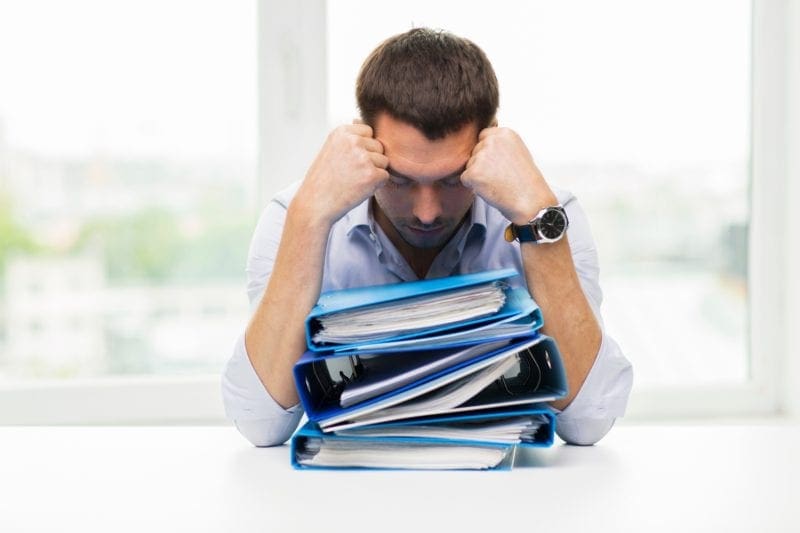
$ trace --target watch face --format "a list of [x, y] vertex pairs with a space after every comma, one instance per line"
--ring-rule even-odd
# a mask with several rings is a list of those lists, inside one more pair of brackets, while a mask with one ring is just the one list
[[550, 209], [539, 219], [538, 229], [540, 234], [547, 239], [556, 239], [562, 236], [566, 228], [566, 216], [560, 209]]

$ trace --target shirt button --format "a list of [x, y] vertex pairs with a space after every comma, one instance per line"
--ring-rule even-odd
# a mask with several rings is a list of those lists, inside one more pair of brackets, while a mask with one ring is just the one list
[[374, 233], [370, 233], [369, 236], [370, 240], [372, 240], [374, 242], [376, 239], [376, 235]]

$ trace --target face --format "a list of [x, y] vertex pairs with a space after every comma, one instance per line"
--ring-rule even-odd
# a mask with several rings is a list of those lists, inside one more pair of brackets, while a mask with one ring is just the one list
[[460, 177], [477, 142], [478, 132], [474, 124], [465, 126], [462, 130], [431, 142], [416, 128], [382, 113], [375, 122], [374, 135], [383, 145], [388, 160], [390, 177], [388, 183], [375, 193], [377, 221], [399, 248], [406, 246], [421, 249], [437, 249], [442, 247], [456, 231], [472, 204], [474, 194], [460, 183]]

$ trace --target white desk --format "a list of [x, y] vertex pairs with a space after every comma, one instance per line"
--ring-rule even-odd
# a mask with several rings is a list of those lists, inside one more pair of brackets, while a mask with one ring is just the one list
[[800, 426], [765, 426], [618, 426], [596, 447], [582, 448], [560, 445], [523, 454], [527, 465], [508, 472], [369, 472], [294, 471], [289, 465], [288, 448], [254, 449], [230, 427], [114, 428], [0, 428], [0, 532], [31, 531], [186, 531], [245, 532], [322, 531], [477, 531], [499, 533], [525, 531], [660, 531], [679, 532], [696, 531], [743, 532], [800, 531]]

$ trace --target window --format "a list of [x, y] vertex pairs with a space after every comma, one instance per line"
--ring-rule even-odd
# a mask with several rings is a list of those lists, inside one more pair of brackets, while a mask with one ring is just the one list
[[74, 2], [3, 0], [0, 4], [0, 323], [0, 384], [31, 380], [92, 378], [106, 376], [184, 376], [219, 373], [249, 315], [244, 289], [244, 264], [256, 214], [256, 40], [255, 3], [187, 0], [117, 2], [82, 0]]
[[[797, 166], [797, 67], [800, 9], [790, 3], [703, 2], [513, 2], [441, 4], [416, 1], [379, 7], [353, 0], [222, 4], [218, 2], [69, 3], [0, 0], [0, 413], [0, 422], [45, 423], [208, 421], [222, 418], [216, 377], [189, 377], [219, 371], [248, 315], [242, 287], [243, 264], [258, 205], [304, 172], [330, 128], [355, 116], [353, 83], [362, 59], [385, 37], [417, 25], [442, 27], [477, 41], [492, 59], [501, 82], [501, 123], [520, 131], [549, 180], [577, 193], [591, 220], [601, 256], [605, 324], [636, 366], [633, 415], [775, 412], [776, 402], [765, 390], [782, 383], [784, 391], [800, 390], [798, 368], [788, 355], [799, 338], [790, 324], [798, 302], [798, 284], [788, 273], [797, 262], [798, 221], [789, 199], [797, 187], [787, 178]], [[27, 359], [13, 353], [42, 354], [56, 345], [56, 354]], [[79, 376], [103, 376], [102, 381], [82, 382]], [[40, 405], [20, 412], [16, 405]], [[259, 107], [256, 114], [256, 63]]]
[[618, 340], [636, 368], [636, 389], [745, 383], [750, 377], [747, 311], [747, 240], [749, 220], [751, 11], [748, 1], [660, 3], [618, 0], [607, 2], [495, 2], [488, 12], [480, 2], [461, 2], [458, 8], [419, 1], [394, 4], [373, 15], [363, 12], [363, 3], [354, 0], [329, 4], [329, 102], [331, 125], [350, 121], [356, 112], [352, 87], [364, 56], [385, 37], [418, 26], [441, 27], [472, 39], [484, 49], [497, 70], [501, 97], [499, 122], [520, 132], [550, 183], [574, 191], [589, 215], [601, 257], [601, 281], [605, 295], [603, 310], [608, 332]]

